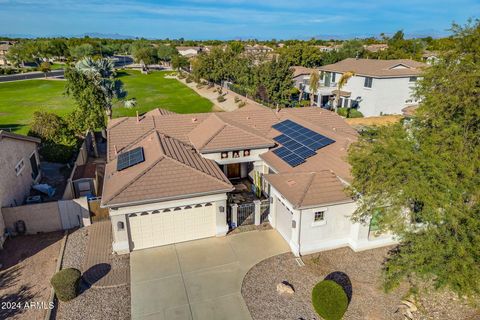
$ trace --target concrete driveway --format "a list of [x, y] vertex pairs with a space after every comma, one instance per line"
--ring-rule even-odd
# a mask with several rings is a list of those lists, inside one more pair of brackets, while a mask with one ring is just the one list
[[211, 238], [131, 252], [130, 258], [131, 278], [131, 305], [132, 319], [155, 319], [159, 320], [168, 319], [206, 319], [210, 320], [221, 319], [251, 319], [250, 315], [241, 294], [241, 288], [244, 276], [252, 266], [269, 257], [289, 251], [288, 245], [275, 230], [247, 232], [220, 238]]

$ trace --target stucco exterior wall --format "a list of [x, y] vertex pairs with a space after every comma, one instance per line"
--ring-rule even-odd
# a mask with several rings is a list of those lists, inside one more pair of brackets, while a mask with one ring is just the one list
[[[25, 198], [29, 193], [31, 186], [34, 182], [32, 175], [32, 168], [30, 162], [30, 156], [34, 153], [37, 160], [37, 164], [40, 164], [36, 143], [32, 142], [8, 138], [2, 138], [0, 142], [0, 207], [7, 207], [20, 205], [24, 202]], [[15, 171], [15, 166], [23, 159], [24, 163], [24, 169], [17, 175]], [[37, 178], [37, 182], [40, 178], [41, 172]]]
[[57, 202], [50, 202], [48, 203], [34, 204], [25, 206], [21, 206], [9, 208], [2, 208], [2, 211], [5, 222], [5, 226], [14, 230], [14, 225], [16, 221], [21, 220], [25, 221], [27, 234], [35, 234], [39, 232], [49, 232], [63, 230], [60, 214]]

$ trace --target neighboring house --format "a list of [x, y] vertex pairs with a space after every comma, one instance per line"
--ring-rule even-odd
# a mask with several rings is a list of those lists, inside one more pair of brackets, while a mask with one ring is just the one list
[[252, 46], [250, 45], [246, 45], [244, 49], [245, 51], [245, 53], [253, 55], [264, 54], [272, 53], [275, 50], [272, 48], [264, 45], [260, 45], [256, 44]]
[[[359, 59], [349, 58], [337, 63], [323, 66], [319, 68], [321, 72], [321, 83], [315, 97], [316, 105], [324, 107], [332, 107], [334, 98], [337, 93], [338, 82], [344, 72], [351, 72], [355, 73], [341, 89], [340, 94], [339, 107], [351, 107], [356, 108], [366, 116], [377, 116], [385, 114], [402, 114], [402, 109], [408, 106], [418, 104], [413, 95], [416, 82], [421, 75], [422, 71], [427, 65], [423, 63], [407, 59], [393, 60]], [[304, 82], [308, 83], [309, 76], [304, 76]], [[309, 89], [307, 85], [304, 92], [309, 93]]]
[[194, 46], [178, 46], [180, 47], [176, 47], [176, 48], [180, 55], [184, 56], [188, 58], [193, 57], [199, 54], [203, 50], [202, 47]]
[[294, 66], [293, 68], [292, 66], [293, 72], [293, 74], [294, 86], [299, 89], [302, 90], [302, 85], [308, 86], [309, 85], [308, 80], [310, 76], [316, 69], [312, 68], [309, 68], [301, 66]]
[[345, 161], [348, 145], [357, 139], [357, 134], [341, 117], [330, 111], [319, 108], [288, 108], [277, 111], [259, 106], [249, 106], [232, 112], [219, 113], [175, 114], [158, 109], [139, 117], [128, 117], [111, 120], [108, 126], [108, 142], [107, 161], [101, 206], [108, 208], [112, 225], [114, 250], [119, 253], [203, 238], [226, 235], [230, 227], [231, 212], [227, 201], [236, 181], [261, 176], [261, 190], [270, 200], [269, 222], [283, 237], [296, 255], [345, 246], [361, 250], [394, 243], [390, 235], [373, 235], [369, 226], [351, 222], [349, 218], [356, 208], [356, 202], [343, 191], [351, 178], [349, 165]]
[[371, 44], [369, 45], [365, 45], [363, 46], [365, 50], [371, 52], [375, 53], [381, 51], [387, 50], [389, 46], [387, 45], [389, 44]]
[[429, 65], [432, 65], [438, 62], [439, 60], [439, 54], [438, 52], [425, 50], [422, 56], [423, 61]]
[[0, 233], [0, 245], [2, 245], [5, 239], [4, 235], [5, 227], [1, 210], [2, 207], [10, 207], [22, 205], [29, 194], [32, 184], [38, 182], [41, 178], [38, 150], [37, 149], [40, 139], [12, 133], [0, 130]]
[[7, 41], [0, 41], [0, 65], [8, 65], [9, 63], [6, 56], [9, 50], [13, 44], [11, 42]]

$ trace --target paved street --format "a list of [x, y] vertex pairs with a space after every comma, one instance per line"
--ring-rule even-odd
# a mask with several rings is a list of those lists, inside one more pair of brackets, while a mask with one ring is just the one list
[[247, 232], [226, 237], [205, 239], [132, 252], [130, 258], [132, 319], [136, 320], [155, 319], [179, 319], [210, 320], [223, 319], [236, 320], [251, 319], [249, 312], [241, 295], [241, 288], [244, 276], [252, 266], [269, 257], [289, 251], [288, 245], [275, 230]]

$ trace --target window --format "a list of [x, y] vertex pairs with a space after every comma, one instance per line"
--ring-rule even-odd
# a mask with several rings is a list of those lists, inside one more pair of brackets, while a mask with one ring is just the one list
[[318, 211], [320, 212], [315, 212], [314, 217], [314, 222], [320, 222], [324, 221], [324, 213], [326, 212], [322, 211]]
[[335, 82], [336, 78], [336, 73], [332, 73], [331, 80], [333, 82]]
[[373, 78], [369, 77], [365, 77], [364, 86], [364, 87], [369, 88], [371, 88], [373, 83]]
[[33, 153], [30, 158], [30, 162], [32, 170], [32, 178], [35, 180], [38, 176], [39, 173], [37, 161], [35, 153]]
[[228, 158], [228, 152], [222, 152], [221, 155], [221, 159], [225, 159]]
[[417, 81], [417, 77], [416, 76], [412, 76], [410, 77], [409, 78], [409, 82], [416, 82]]
[[25, 166], [24, 160], [22, 158], [17, 164], [15, 167], [15, 171], [17, 176], [20, 175], [20, 174]]

